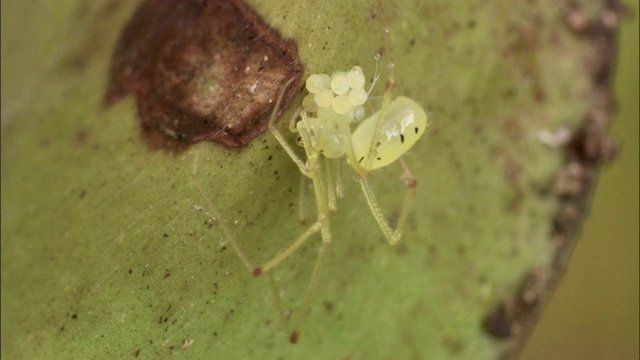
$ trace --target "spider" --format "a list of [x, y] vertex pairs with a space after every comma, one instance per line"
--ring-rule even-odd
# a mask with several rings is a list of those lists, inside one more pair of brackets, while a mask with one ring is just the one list
[[[289, 128], [293, 132], [299, 134], [298, 144], [304, 148], [305, 159], [301, 158], [276, 126], [276, 116], [271, 117], [268, 128], [281, 146], [297, 166], [303, 176], [311, 180], [315, 196], [317, 216], [315, 221], [285, 249], [270, 260], [255, 268], [234, 239], [228, 228], [221, 223], [226, 237], [246, 267], [256, 276], [268, 273], [293, 254], [311, 237], [319, 232], [322, 240], [295, 326], [288, 337], [292, 344], [298, 341], [300, 326], [308, 312], [327, 248], [333, 239], [330, 222], [330, 214], [337, 209], [336, 198], [343, 196], [339, 170], [341, 158], [345, 158], [347, 163], [355, 173], [373, 216], [390, 245], [394, 245], [401, 239], [411, 202], [415, 192], [417, 181], [400, 157], [410, 149], [423, 134], [427, 126], [427, 114], [414, 100], [401, 96], [392, 99], [393, 77], [389, 75], [381, 109], [366, 118], [364, 106], [379, 76], [377, 70], [369, 89], [364, 88], [366, 81], [362, 68], [354, 66], [350, 71], [335, 71], [331, 76], [327, 74], [313, 74], [308, 77], [305, 84], [308, 94], [303, 101], [303, 107], [294, 113]], [[407, 189], [396, 227], [392, 229], [378, 203], [367, 178], [371, 171], [387, 166], [398, 159], [404, 170], [400, 178], [405, 182]], [[271, 281], [281, 315], [285, 320], [272, 275]], [[284, 90], [275, 104], [274, 115], [280, 104]], [[392, 67], [390, 63], [389, 68], [391, 74]]]

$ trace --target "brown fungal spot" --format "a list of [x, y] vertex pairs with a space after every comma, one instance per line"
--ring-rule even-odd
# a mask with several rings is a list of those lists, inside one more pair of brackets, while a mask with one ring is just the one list
[[551, 279], [551, 275], [547, 272], [539, 269], [530, 272], [525, 276], [517, 293], [498, 304], [485, 316], [482, 322], [482, 326], [485, 332], [497, 339], [507, 339], [515, 335], [520, 334], [529, 322], [534, 321], [531, 315], [539, 306]]
[[291, 344], [297, 344], [299, 338], [299, 334], [298, 331], [295, 331], [290, 334], [289, 340]]
[[252, 272], [252, 275], [255, 277], [260, 276], [262, 273], [262, 268], [258, 267], [259, 268], [255, 268]]
[[[152, 147], [179, 150], [199, 141], [215, 141], [231, 147], [239, 147], [247, 144], [266, 129], [278, 98], [282, 93], [282, 101], [276, 112], [276, 117], [292, 101], [298, 89], [303, 70], [297, 51], [296, 43], [290, 39], [283, 39], [278, 32], [265, 23], [250, 7], [239, 0], [211, 0], [191, 1], [169, 0], [147, 0], [142, 3], [122, 33], [112, 59], [110, 81], [105, 98], [105, 105], [111, 105], [129, 93], [135, 93], [144, 137]], [[285, 84], [291, 80], [291, 84], [285, 88]]]
[[563, 273], [591, 199], [591, 192], [600, 166], [613, 158], [616, 152], [616, 145], [608, 131], [614, 107], [611, 85], [611, 77], [616, 51], [616, 30], [619, 19], [625, 15], [627, 11], [623, 3], [617, 0], [607, 0], [598, 16], [590, 18], [581, 10], [578, 1], [568, 0], [569, 9], [566, 14], [565, 21], [570, 31], [580, 36], [594, 48], [589, 64], [592, 78], [592, 108], [585, 114], [581, 126], [576, 129], [563, 129], [548, 143], [553, 146], [562, 146], [566, 157], [565, 164], [558, 173], [552, 186], [553, 194], [559, 199], [559, 210], [553, 220], [550, 237], [556, 249], [553, 261], [548, 269], [534, 270], [525, 276], [522, 286], [516, 292], [494, 306], [483, 319], [482, 326], [487, 333], [498, 339], [508, 339], [511, 343], [501, 358], [506, 359], [516, 359], [540, 313], [542, 307]]
[[507, 338], [511, 336], [511, 327], [510, 320], [506, 308], [504, 304], [499, 304], [489, 315], [484, 318], [482, 324], [484, 331], [492, 336], [497, 339], [503, 339]]

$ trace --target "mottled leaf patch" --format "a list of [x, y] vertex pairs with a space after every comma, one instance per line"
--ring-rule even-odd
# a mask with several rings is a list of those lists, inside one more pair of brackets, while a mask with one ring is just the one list
[[144, 137], [152, 147], [179, 150], [191, 144], [202, 141], [219, 142], [231, 147], [244, 146], [266, 129], [275, 104], [287, 81], [295, 79], [285, 90], [277, 115], [290, 104], [296, 94], [303, 70], [297, 51], [297, 44], [292, 39], [283, 39], [277, 31], [267, 25], [256, 13], [240, 0], [147, 0], [142, 3], [121, 35], [112, 60], [110, 82], [105, 99], [108, 106], [130, 93], [135, 93]]

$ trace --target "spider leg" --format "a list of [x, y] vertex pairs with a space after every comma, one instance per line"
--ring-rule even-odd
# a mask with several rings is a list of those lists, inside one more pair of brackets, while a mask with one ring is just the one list
[[302, 225], [306, 223], [305, 208], [305, 197], [306, 177], [303, 175], [301, 175], [300, 178], [299, 192], [298, 213], [299, 221]]
[[403, 161], [400, 161], [404, 169], [401, 179], [405, 182], [407, 188], [401, 208], [401, 211], [395, 228], [392, 228], [387, 221], [379, 205], [371, 187], [366, 177], [360, 177], [360, 184], [370, 209], [375, 219], [390, 245], [395, 245], [401, 239], [410, 208], [411, 203], [415, 195], [415, 189], [417, 185], [417, 181]]
[[[285, 85], [283, 90], [280, 94], [275, 105], [270, 119], [268, 125], [270, 131], [285, 151], [296, 164], [301, 172], [308, 177], [310, 176], [310, 172], [309, 168], [305, 162], [299, 157], [293, 149], [287, 142], [282, 134], [275, 125], [277, 109], [279, 108], [284, 92], [288, 86], [289, 86], [293, 79], [290, 79]], [[293, 114], [292, 119], [297, 117], [300, 115], [305, 116], [305, 112], [300, 112], [299, 109]]]
[[270, 271], [286, 259], [302, 246], [306, 241], [310, 237], [317, 232], [321, 230], [322, 226], [321, 221], [316, 221], [302, 234], [290, 245], [284, 250], [263, 265], [254, 269], [253, 271], [254, 277]]
[[[330, 195], [327, 189], [326, 176], [322, 171], [329, 171], [320, 152], [320, 148], [317, 143], [317, 139], [312, 136], [312, 129], [305, 112], [301, 112], [302, 119], [297, 129], [307, 157], [306, 162], [302, 161], [293, 151], [278, 131], [272, 125], [270, 128], [282, 146], [296, 163], [303, 174], [312, 180], [316, 200], [317, 220], [303, 233], [285, 249], [260, 267], [254, 269], [252, 274], [257, 275], [268, 273], [293, 254], [315, 233], [320, 232], [322, 240], [309, 281], [294, 329], [289, 336], [292, 343], [297, 342], [300, 328], [309, 312], [311, 302], [319, 281], [319, 277], [327, 247], [332, 239], [329, 219], [331, 208], [328, 199]], [[278, 300], [277, 289], [274, 281], [273, 288]], [[285, 313], [281, 311], [283, 318]]]
[[231, 231], [222, 218], [218, 210], [207, 196], [201, 183], [196, 179], [197, 171], [197, 165], [199, 152], [196, 152], [194, 158], [192, 173], [192, 182], [201, 194], [201, 198], [205, 201], [206, 207], [205, 209], [211, 220], [215, 221], [222, 230], [224, 238], [224, 244], [229, 243], [232, 247], [243, 264], [247, 268], [249, 272], [253, 272], [254, 267], [239, 245]]
[[331, 242], [331, 236], [328, 219], [328, 217], [326, 223], [321, 228], [323, 241], [318, 250], [318, 252], [314, 266], [306, 291], [302, 307], [300, 309], [299, 315], [292, 332], [290, 336], [290, 342], [296, 343], [298, 339], [301, 326], [304, 322], [309, 312], [311, 302], [319, 281], [319, 276], [328, 246]]
[[[401, 179], [405, 182], [407, 189], [396, 226], [393, 228], [386, 219], [374, 193], [366, 177], [369, 171], [367, 160], [374, 157], [380, 136], [373, 136], [369, 149], [369, 153], [361, 159], [356, 159], [353, 143], [350, 130], [348, 126], [343, 124], [341, 130], [345, 145], [345, 151], [350, 164], [359, 177], [359, 181], [371, 212], [390, 245], [394, 245], [401, 239], [409, 211], [412, 199], [414, 198], [417, 181], [403, 160], [399, 159], [404, 170]], [[395, 81], [393, 75], [393, 65], [391, 62], [388, 66], [388, 76], [383, 101], [382, 108], [378, 116], [378, 120], [374, 134], [380, 134], [386, 118], [386, 112], [391, 101], [393, 90], [395, 86]], [[364, 159], [365, 161], [364, 165], [360, 163]]]

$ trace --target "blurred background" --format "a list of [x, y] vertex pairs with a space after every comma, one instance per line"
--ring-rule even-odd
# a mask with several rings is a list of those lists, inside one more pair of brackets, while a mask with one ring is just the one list
[[639, 358], [639, 209], [639, 96], [639, 3], [635, 0], [630, 5], [630, 16], [622, 23], [619, 41], [619, 51], [615, 79], [615, 89], [617, 104], [617, 113], [611, 130], [619, 146], [619, 152], [616, 159], [603, 167], [598, 180], [590, 212], [572, 256], [568, 269], [520, 358], [524, 360], [618, 359], [623, 360]]

